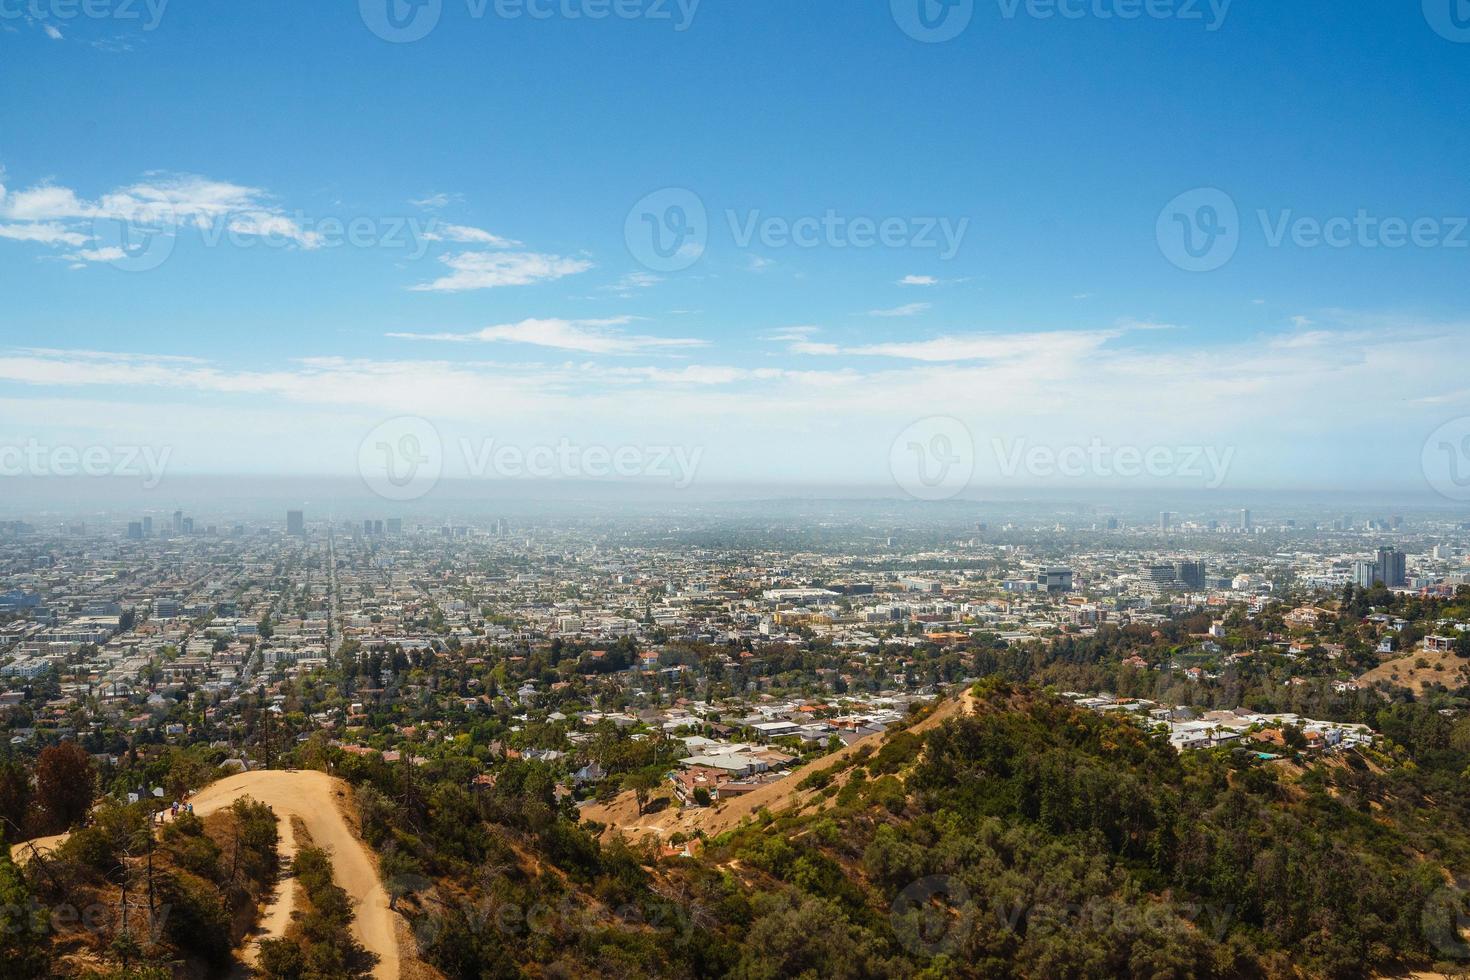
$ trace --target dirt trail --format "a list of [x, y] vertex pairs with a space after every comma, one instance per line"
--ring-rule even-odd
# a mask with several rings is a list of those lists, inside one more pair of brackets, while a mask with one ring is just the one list
[[263, 910], [256, 931], [247, 941], [241, 952], [242, 958], [247, 965], [255, 967], [259, 956], [259, 944], [263, 940], [283, 937], [291, 919], [291, 913], [295, 906], [298, 884], [295, 876], [285, 873], [290, 862], [296, 855], [298, 848], [292, 821], [278, 813], [277, 818], [279, 835], [278, 850], [283, 873], [269, 902]]
[[[271, 806], [279, 821], [283, 862], [294, 854], [295, 840], [289, 823], [292, 816], [302, 819], [314, 844], [330, 853], [337, 883], [354, 902], [353, 932], [365, 948], [379, 957], [373, 975], [381, 980], [399, 980], [400, 957], [396, 934], [396, 914], [389, 910], [387, 894], [378, 877], [375, 859], [368, 846], [357, 837], [344, 812], [350, 790], [345, 782], [316, 771], [263, 770], [234, 775], [207, 786], [192, 798], [196, 814], [201, 817], [225, 808], [244, 795]], [[243, 952], [247, 960], [253, 960], [259, 940], [280, 935], [288, 925], [297, 887], [294, 877], [284, 880], [266, 908], [261, 922], [262, 930]], [[19, 861], [30, 857], [32, 843], [44, 854], [58, 846], [67, 835], [59, 835], [12, 846], [12, 856]]]

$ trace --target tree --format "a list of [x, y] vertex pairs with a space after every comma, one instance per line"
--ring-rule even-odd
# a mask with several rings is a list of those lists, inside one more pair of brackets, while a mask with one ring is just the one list
[[[50, 928], [46, 912], [36, 903], [21, 871], [10, 858], [8, 845], [0, 847], [0, 978], [24, 978], [44, 976], [49, 973], [45, 940]], [[1, 846], [6, 835], [0, 834]]]
[[14, 840], [22, 834], [31, 799], [29, 774], [20, 762], [8, 760], [0, 764], [0, 834]]
[[639, 816], [644, 814], [651, 792], [659, 786], [661, 781], [657, 775], [647, 771], [641, 771], [630, 774], [627, 778], [627, 783], [634, 791]]
[[90, 756], [74, 742], [68, 741], [55, 746], [49, 746], [40, 753], [35, 766], [36, 793], [35, 800], [41, 811], [41, 818], [47, 828], [55, 832], [65, 831], [78, 824], [86, 817], [94, 795], [95, 767]]

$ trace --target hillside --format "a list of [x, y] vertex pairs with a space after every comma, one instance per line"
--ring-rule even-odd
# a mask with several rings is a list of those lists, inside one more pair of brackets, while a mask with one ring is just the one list
[[[539, 763], [508, 760], [472, 794], [459, 781], [472, 767], [432, 761], [408, 774], [374, 760], [338, 761], [359, 789], [365, 838], [377, 849], [424, 960], [446, 976], [889, 977], [1354, 977], [1452, 971], [1470, 956], [1454, 929], [1465, 898], [1450, 884], [1470, 868], [1470, 802], [1464, 734], [1449, 718], [1415, 705], [1386, 705], [1375, 720], [1394, 740], [1371, 749], [1272, 762], [1228, 749], [1181, 754], [1122, 718], [1094, 713], [1052, 695], [993, 679], [900, 728], [817, 761], [739, 807], [618, 820], [625, 799], [595, 812], [611, 820], [592, 837]], [[679, 834], [702, 839], [694, 858], [668, 857], [656, 843]]]
[[[636, 793], [629, 791], [623, 792], [609, 802], [588, 804], [580, 810], [583, 820], [606, 825], [602, 837], [620, 833], [635, 838], [650, 834], [665, 840], [675, 834], [716, 836], [734, 828], [763, 809], [775, 812], [793, 807], [799, 810], [813, 803], [822, 791], [817, 787], [802, 788], [804, 781], [819, 771], [843, 765], [878, 750], [884, 741], [887, 733], [878, 733], [864, 738], [800, 767], [784, 778], [736, 798], [707, 807], [677, 807], [666, 790], [657, 796], [665, 805], [656, 811], [639, 814]], [[916, 734], [928, 731], [964, 712], [973, 700], [966, 691], [960, 696], [943, 700], [908, 730]]]
[[1383, 682], [1420, 693], [1437, 686], [1456, 691], [1470, 682], [1470, 660], [1453, 653], [1415, 651], [1411, 654], [1385, 661], [1356, 678], [1359, 685], [1372, 685]]

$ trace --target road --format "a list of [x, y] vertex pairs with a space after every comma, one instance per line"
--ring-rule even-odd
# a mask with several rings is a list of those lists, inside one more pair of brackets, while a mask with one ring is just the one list
[[[382, 980], [399, 980], [400, 958], [396, 937], [396, 914], [389, 909], [388, 896], [378, 877], [375, 858], [366, 844], [357, 837], [342, 808], [348, 804], [348, 788], [346, 782], [317, 771], [264, 770], [234, 775], [209, 785], [192, 798], [196, 814], [202, 817], [225, 808], [245, 795], [270, 806], [282, 824], [282, 849], [287, 857], [297, 845], [289, 824], [291, 817], [301, 818], [314, 844], [330, 853], [336, 882], [346, 891], [354, 906], [353, 933], [366, 949], [379, 957], [373, 975]], [[290, 920], [290, 906], [296, 891], [295, 879], [288, 879], [263, 913], [261, 939], [281, 934]], [[44, 854], [65, 839], [63, 835], [12, 846], [12, 856], [19, 861], [29, 856], [31, 843]], [[254, 956], [254, 943], [245, 953], [247, 960]]]

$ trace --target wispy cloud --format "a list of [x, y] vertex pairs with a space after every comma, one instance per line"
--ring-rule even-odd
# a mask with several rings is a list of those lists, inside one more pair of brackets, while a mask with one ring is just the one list
[[666, 338], [628, 334], [616, 329], [632, 321], [632, 316], [600, 319], [531, 318], [515, 323], [497, 325], [466, 333], [425, 333], [393, 332], [386, 336], [399, 339], [469, 343], [474, 342], [510, 342], [591, 354], [620, 354], [706, 346], [705, 341], [689, 338]]
[[453, 292], [514, 286], [554, 280], [585, 271], [593, 267], [593, 263], [584, 259], [529, 252], [462, 252], [456, 254], [441, 256], [439, 260], [451, 269], [450, 274], [409, 288], [418, 291]]
[[930, 309], [932, 304], [925, 302], [914, 302], [891, 308], [869, 310], [867, 315], [877, 317], [909, 317], [918, 315]]
[[[138, 181], [103, 194], [95, 200], [87, 200], [68, 187], [46, 181], [9, 194], [0, 186], [0, 218], [13, 223], [2, 237], [48, 245], [78, 247], [96, 241], [95, 222], [110, 220], [160, 230], [189, 225], [203, 229], [215, 224], [238, 235], [270, 237], [291, 241], [305, 248], [316, 248], [322, 243], [319, 235], [302, 227], [260, 189], [190, 174], [150, 173]], [[107, 249], [92, 249], [72, 257], [90, 261]]]
[[897, 281], [899, 285], [916, 286], [933, 286], [939, 284], [940, 280], [938, 278], [928, 275], [924, 275], [910, 274]]
[[423, 233], [422, 237], [429, 241], [446, 241], [467, 244], [478, 244], [498, 248], [507, 248], [519, 246], [521, 242], [505, 238], [482, 229], [470, 226], [455, 224], [435, 224], [430, 230]]
[[459, 194], [453, 194], [442, 192], [427, 194], [424, 198], [412, 199], [407, 202], [417, 207], [434, 210], [443, 208], [455, 203], [463, 202], [463, 196]]

